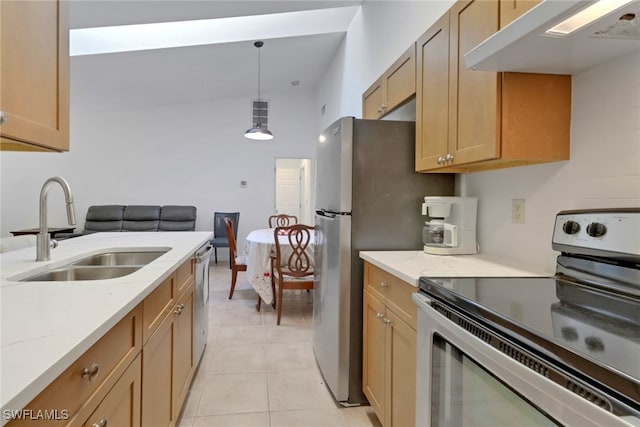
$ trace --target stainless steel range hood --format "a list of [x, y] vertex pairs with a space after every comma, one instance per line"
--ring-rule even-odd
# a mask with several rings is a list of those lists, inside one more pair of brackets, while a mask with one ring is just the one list
[[[602, 17], [569, 34], [562, 36], [546, 34], [546, 30], [598, 2], [592, 0], [545, 0], [464, 55], [464, 61], [467, 68], [480, 70], [525, 72], [559, 74], [574, 74], [598, 64], [628, 53], [640, 51], [640, 0], [631, 1]], [[599, 0], [604, 3], [613, 0]]]

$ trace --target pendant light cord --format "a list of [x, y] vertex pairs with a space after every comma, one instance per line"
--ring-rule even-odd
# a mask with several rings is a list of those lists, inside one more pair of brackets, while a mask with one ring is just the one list
[[261, 45], [258, 46], [258, 100], [260, 103], [261, 99], [261, 84], [260, 80], [261, 74], [261, 56], [260, 49]]
[[264, 44], [264, 42], [262, 41], [257, 41], [253, 44], [258, 50], [258, 101], [261, 101], [261, 48]]

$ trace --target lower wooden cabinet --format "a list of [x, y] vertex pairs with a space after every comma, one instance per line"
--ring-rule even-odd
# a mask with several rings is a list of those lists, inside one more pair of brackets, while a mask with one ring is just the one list
[[[109, 331], [23, 409], [36, 415], [45, 410], [53, 419], [47, 419], [46, 425], [57, 427], [134, 427], [145, 426], [152, 427], [175, 426], [194, 374], [194, 279], [191, 258], [162, 283], [142, 302]], [[43, 426], [42, 419], [11, 420], [6, 427]]]
[[173, 354], [172, 377], [173, 412], [175, 415], [174, 421], [178, 417], [189, 388], [195, 370], [194, 343], [194, 283], [192, 279], [190, 286], [179, 300], [176, 309], [177, 313], [174, 319], [174, 344], [172, 350]]
[[30, 416], [9, 422], [8, 426], [13, 427], [34, 426], [43, 425], [42, 420], [31, 419], [42, 411], [49, 411], [53, 418], [46, 420], [46, 426], [79, 426], [83, 424], [119, 380], [140, 352], [142, 347], [141, 306], [138, 306], [113, 327], [24, 408]]
[[140, 427], [141, 391], [141, 358], [139, 354], [89, 418], [84, 424], [85, 427], [106, 427], [110, 426], [127, 427]]
[[386, 327], [382, 320], [386, 309], [384, 305], [380, 302], [369, 292], [365, 291], [364, 295], [363, 344], [363, 391], [380, 420], [384, 423], [385, 418], [386, 400], [385, 374], [386, 368]]
[[174, 426], [177, 420], [188, 390], [195, 369], [193, 353], [193, 333], [194, 283], [192, 279], [184, 292], [178, 299], [176, 304], [145, 344], [142, 351], [142, 404], [141, 425], [148, 427]]
[[397, 279], [391, 282], [385, 281], [384, 290], [395, 288], [396, 291], [386, 295], [376, 294], [371, 289], [375, 278], [380, 277], [381, 270], [365, 262], [365, 284], [363, 310], [363, 391], [384, 427], [402, 427], [415, 425], [415, 403], [416, 349], [417, 332], [406, 319], [407, 313], [397, 313], [391, 308], [405, 306], [416, 288]]
[[168, 316], [155, 331], [144, 346], [142, 353], [143, 366], [142, 377], [142, 405], [141, 426], [158, 427], [169, 426], [173, 418], [172, 391], [172, 368], [171, 364], [172, 354], [174, 325], [172, 316]]

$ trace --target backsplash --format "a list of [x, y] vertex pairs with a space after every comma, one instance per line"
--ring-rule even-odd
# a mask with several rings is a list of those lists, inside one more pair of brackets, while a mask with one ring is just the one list
[[[479, 197], [478, 226], [478, 237], [481, 252], [527, 263], [533, 267], [553, 272], [557, 253], [551, 249], [551, 239], [555, 215], [560, 210], [612, 207], [640, 207], [640, 52], [597, 66], [573, 77], [571, 139], [571, 161], [468, 174], [460, 176], [460, 188], [467, 195]], [[526, 224], [511, 224], [511, 199], [525, 199]]]

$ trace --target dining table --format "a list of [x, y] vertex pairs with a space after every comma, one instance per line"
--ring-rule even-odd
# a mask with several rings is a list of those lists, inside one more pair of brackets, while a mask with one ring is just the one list
[[[275, 254], [275, 247], [274, 228], [252, 230], [247, 236], [244, 248], [244, 252], [247, 268], [247, 275], [252, 286], [266, 304], [272, 304], [274, 300], [273, 290], [271, 282], [272, 272], [271, 256]], [[288, 256], [286, 248], [290, 248], [287, 234], [282, 234], [278, 235], [279, 242], [283, 251], [283, 256]], [[315, 237], [313, 232], [308, 250], [313, 250]], [[313, 261], [312, 253], [309, 258]]]

